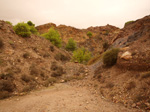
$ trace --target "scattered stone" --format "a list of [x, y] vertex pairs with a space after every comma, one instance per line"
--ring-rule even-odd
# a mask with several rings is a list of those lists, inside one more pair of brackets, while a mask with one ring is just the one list
[[132, 103], [132, 108], [135, 108], [136, 106], [135, 102], [133, 105]]
[[61, 80], [61, 83], [64, 83], [65, 81], [66, 80]]
[[125, 60], [129, 60], [132, 59], [132, 54], [128, 51], [126, 51], [126, 52], [122, 54], [120, 58]]

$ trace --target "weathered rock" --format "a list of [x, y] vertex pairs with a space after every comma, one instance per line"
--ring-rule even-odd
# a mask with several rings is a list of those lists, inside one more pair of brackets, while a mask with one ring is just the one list
[[132, 59], [132, 54], [128, 51], [127, 51], [123, 53], [120, 58], [126, 60], [128, 60]]

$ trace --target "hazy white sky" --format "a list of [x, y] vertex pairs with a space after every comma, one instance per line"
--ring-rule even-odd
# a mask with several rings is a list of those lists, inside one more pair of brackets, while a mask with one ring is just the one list
[[0, 20], [6, 20], [10, 21], [14, 24], [18, 23], [19, 22], [26, 22], [30, 20], [37, 25], [39, 25], [51, 22], [57, 24], [57, 25], [62, 24], [73, 26], [79, 28], [86, 28], [92, 26], [103, 26], [107, 24], [109, 24], [114, 25], [119, 27], [123, 27], [125, 22], [131, 20], [135, 20], [143, 17], [150, 14], [150, 0], [0, 0]]

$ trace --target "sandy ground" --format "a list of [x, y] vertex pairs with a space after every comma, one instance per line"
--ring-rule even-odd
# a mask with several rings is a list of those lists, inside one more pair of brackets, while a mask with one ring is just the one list
[[14, 97], [0, 101], [0, 112], [140, 112], [142, 111], [137, 111], [132, 109], [128, 109], [126, 108], [122, 105], [113, 103], [101, 98], [100, 96], [92, 91], [86, 87], [80, 86], [76, 86], [75, 84], [76, 82], [72, 83], [63, 83], [57, 84], [54, 86], [44, 89], [32, 92], [27, 95]]

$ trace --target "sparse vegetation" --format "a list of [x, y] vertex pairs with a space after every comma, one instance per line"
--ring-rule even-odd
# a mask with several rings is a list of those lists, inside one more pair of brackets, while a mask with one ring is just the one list
[[149, 72], [143, 73], [141, 77], [141, 79], [150, 78], [150, 70]]
[[55, 56], [55, 59], [58, 61], [66, 61], [70, 59], [70, 58], [66, 56], [61, 53], [57, 53]]
[[90, 65], [94, 64], [96, 62], [101, 59], [102, 56], [100, 55], [99, 55], [92, 57], [88, 62], [87, 64]]
[[27, 58], [31, 55], [28, 53], [24, 53], [23, 56], [23, 58]]
[[45, 87], [47, 87], [51, 85], [52, 85], [57, 82], [57, 79], [54, 77], [50, 77], [52, 78], [48, 78], [44, 84]]
[[30, 37], [31, 34], [29, 25], [23, 22], [21, 23], [19, 23], [13, 27], [13, 28], [17, 35], [19, 35], [23, 37]]
[[65, 72], [62, 66], [57, 65], [56, 61], [55, 63], [54, 61], [51, 66], [51, 70], [53, 70], [52, 74], [50, 75], [53, 77], [57, 77], [62, 76]]
[[61, 66], [57, 66], [55, 71], [52, 72], [51, 76], [54, 77], [58, 77], [62, 76], [65, 72]]
[[49, 32], [44, 34], [42, 34], [42, 36], [51, 41], [52, 44], [59, 48], [60, 47], [61, 47], [62, 40], [61, 39], [59, 34], [55, 29], [51, 28], [50, 28]]
[[4, 99], [10, 97], [10, 93], [7, 91], [0, 91], [0, 99]]
[[74, 51], [76, 48], [76, 43], [71, 37], [68, 41], [67, 45], [66, 46], [66, 50], [70, 51]]
[[109, 47], [109, 45], [107, 41], [104, 41], [103, 44], [103, 48], [105, 52]]
[[9, 21], [4, 21], [7, 23], [11, 25], [12, 26], [13, 26], [11, 22]]
[[129, 21], [125, 23], [124, 27], [131, 23], [135, 22], [132, 20], [133, 21]]
[[0, 39], [0, 49], [3, 48], [4, 44], [1, 38]]
[[114, 84], [110, 82], [106, 84], [106, 88], [113, 88], [114, 86]]
[[29, 85], [25, 86], [22, 90], [22, 92], [28, 92], [32, 90], [36, 87], [36, 84], [31, 82]]
[[54, 52], [55, 48], [54, 50], [54, 46], [51, 45], [50, 47], [50, 51]]
[[33, 78], [30, 76], [26, 75], [23, 75], [22, 74], [21, 79], [27, 83], [31, 81], [32, 81]]
[[77, 62], [86, 64], [90, 59], [91, 57], [91, 53], [87, 50], [84, 48], [80, 48], [76, 50], [73, 52], [73, 55], [72, 59], [73, 61], [77, 61]]
[[38, 68], [37, 69], [35, 65], [31, 65], [30, 70], [30, 75], [38, 76], [36, 75], [38, 75], [40, 70]]
[[6, 74], [2, 73], [1, 75], [0, 73], [0, 79], [5, 79], [6, 80], [10, 78], [14, 78], [13, 77], [12, 73], [8, 73]]
[[14, 88], [15, 90], [15, 85], [13, 84], [11, 80], [1, 80], [0, 83], [0, 91], [4, 91], [13, 92]]
[[114, 66], [112, 65], [116, 64], [119, 51], [119, 49], [115, 48], [114, 48], [110, 50], [105, 52], [103, 56], [103, 62], [105, 66]]
[[90, 39], [91, 38], [93, 34], [89, 31], [88, 33], [87, 31], [87, 35]]
[[136, 83], [132, 81], [128, 83], [126, 87], [126, 88], [128, 91], [136, 87]]
[[83, 76], [78, 76], [72, 75], [74, 76], [68, 76], [64, 78], [64, 81], [67, 82], [73, 80], [81, 80], [85, 77]]

